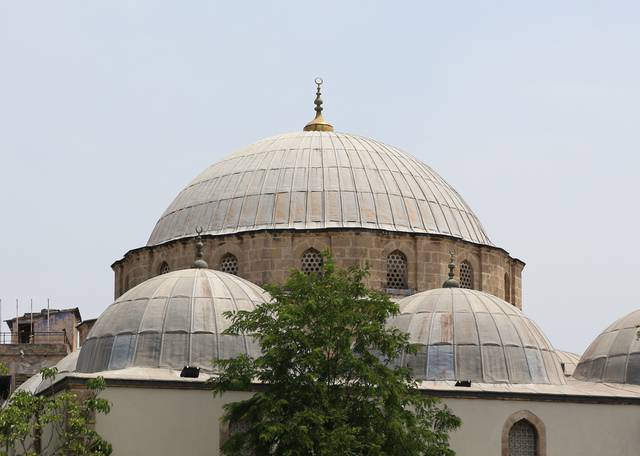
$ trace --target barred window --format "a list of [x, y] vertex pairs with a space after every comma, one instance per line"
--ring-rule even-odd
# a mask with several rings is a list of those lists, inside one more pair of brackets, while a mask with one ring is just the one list
[[510, 278], [508, 273], [505, 273], [504, 278], [504, 279], [505, 301], [510, 302], [511, 298], [510, 282]]
[[317, 273], [321, 273], [323, 265], [323, 259], [321, 253], [315, 249], [311, 248], [303, 253], [301, 260], [301, 271], [307, 274], [314, 272]]
[[221, 261], [220, 270], [227, 273], [235, 275], [239, 274], [238, 273], [238, 262], [237, 257], [230, 253], [226, 253], [223, 257]]
[[388, 255], [387, 260], [387, 288], [392, 289], [408, 289], [407, 278], [407, 260], [405, 255], [401, 252], [397, 250]]
[[465, 260], [460, 265], [460, 288], [474, 289], [473, 278], [473, 270], [471, 264]]
[[538, 456], [538, 437], [535, 428], [527, 420], [523, 419], [514, 424], [509, 431], [509, 456]]
[[167, 262], [162, 262], [159, 269], [159, 274], [165, 274], [171, 271]]

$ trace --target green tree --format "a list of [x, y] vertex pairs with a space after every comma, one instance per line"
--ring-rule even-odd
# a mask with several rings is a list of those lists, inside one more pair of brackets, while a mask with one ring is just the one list
[[[98, 434], [93, 427], [96, 413], [107, 414], [110, 410], [110, 403], [105, 399], [98, 397], [99, 393], [105, 389], [106, 385], [102, 377], [87, 380], [87, 390], [79, 394], [70, 391], [66, 391], [50, 395], [36, 394], [21, 390], [14, 392], [0, 411], [0, 456], [7, 456], [14, 452], [29, 456], [109, 456], [112, 451], [111, 445]], [[57, 368], [46, 368], [41, 371], [43, 380], [54, 379], [57, 374]]]
[[210, 380], [215, 396], [228, 391], [256, 391], [249, 399], [226, 404], [223, 420], [229, 423], [240, 423], [222, 447], [226, 455], [415, 455], [446, 456], [455, 454], [449, 447], [448, 433], [460, 425], [459, 419], [437, 399], [421, 393], [409, 370], [393, 363], [404, 352], [416, 352], [404, 332], [384, 325], [388, 318], [398, 314], [399, 307], [382, 293], [367, 288], [363, 281], [369, 270], [355, 267], [344, 270], [337, 267], [326, 253], [322, 274], [305, 274], [295, 270], [284, 285], [266, 287], [273, 299], [251, 311], [227, 312], [232, 324], [224, 333], [251, 335], [261, 344], [263, 354], [255, 359], [242, 355], [237, 358], [215, 362], [222, 373]]

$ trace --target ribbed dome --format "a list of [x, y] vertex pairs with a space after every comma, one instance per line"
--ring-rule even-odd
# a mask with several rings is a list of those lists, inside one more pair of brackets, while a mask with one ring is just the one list
[[637, 310], [616, 321], [602, 332], [591, 344], [582, 356], [573, 374], [574, 378], [585, 381], [598, 382], [627, 383], [640, 385], [640, 323], [640, 310]]
[[148, 245], [156, 245], [175, 239], [192, 236], [197, 227], [204, 227], [204, 234], [214, 235], [268, 229], [314, 229], [350, 227], [449, 235], [479, 244], [492, 245], [477, 217], [456, 191], [428, 166], [403, 151], [370, 139], [343, 133], [311, 131], [285, 134], [265, 139], [239, 150], [205, 170], [184, 189], [162, 215], [150, 237]]
[[406, 355], [401, 362], [412, 368], [415, 378], [423, 380], [469, 380], [482, 383], [516, 383], [561, 384], [565, 382], [555, 350], [536, 324], [515, 307], [504, 301], [484, 292], [459, 288], [447, 288], [426, 291], [403, 299], [399, 302], [401, 313], [388, 323], [410, 334], [410, 342], [419, 345], [417, 355]]
[[120, 369], [136, 366], [181, 369], [187, 365], [199, 367], [209, 372], [212, 368], [211, 360], [230, 358], [240, 354], [259, 355], [260, 351], [252, 338], [220, 334], [228, 327], [229, 322], [222, 314], [228, 310], [253, 310], [257, 304], [265, 302], [268, 296], [260, 287], [231, 274], [205, 269], [187, 269], [168, 273], [150, 279], [135, 287], [116, 300], [97, 320], [81, 350], [77, 366], [78, 372], [93, 372]]

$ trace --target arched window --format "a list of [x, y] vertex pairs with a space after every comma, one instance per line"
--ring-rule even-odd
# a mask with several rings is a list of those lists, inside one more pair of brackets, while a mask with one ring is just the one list
[[473, 274], [473, 270], [471, 264], [465, 260], [460, 265], [460, 287], [462, 288], [473, 289], [474, 287]]
[[508, 456], [539, 456], [538, 447], [538, 437], [536, 429], [530, 422], [525, 419], [522, 419], [514, 424], [509, 431], [508, 442]]
[[238, 273], [238, 261], [235, 255], [230, 253], [226, 253], [222, 258], [220, 266], [220, 270], [227, 273], [235, 275], [239, 274]]
[[311, 248], [304, 252], [301, 258], [301, 271], [307, 274], [314, 272], [317, 273], [321, 273], [323, 265], [323, 259], [321, 253], [315, 249]]
[[165, 261], [163, 262], [162, 262], [159, 268], [159, 274], [165, 274], [171, 271], [170, 270], [168, 263]]
[[505, 273], [504, 278], [504, 279], [505, 301], [510, 302], [511, 300], [510, 278], [508, 273]]
[[388, 255], [387, 260], [387, 288], [392, 289], [408, 289], [407, 278], [408, 269], [407, 266], [407, 257], [401, 252], [397, 250]]

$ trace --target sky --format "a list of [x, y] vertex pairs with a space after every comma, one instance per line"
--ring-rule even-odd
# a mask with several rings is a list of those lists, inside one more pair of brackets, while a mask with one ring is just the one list
[[201, 171], [236, 149], [273, 134], [299, 130], [313, 117], [314, 77], [323, 76], [324, 115], [338, 130], [368, 136], [410, 152], [439, 172], [472, 206], [493, 242], [527, 263], [523, 276], [523, 309], [539, 324], [557, 348], [582, 353], [595, 336], [615, 320], [640, 306], [637, 281], [640, 271], [640, 198], [637, 186], [640, 168], [640, 3], [618, 1], [458, 2], [295, 1], [245, 2], [181, 1], [0, 1], [0, 292], [3, 319], [15, 316], [15, 299], [24, 313], [31, 298], [39, 311], [50, 297], [54, 308], [79, 307], [84, 318], [97, 317], [113, 300], [114, 276], [109, 266], [128, 250], [145, 245], [157, 220], [179, 191]]

